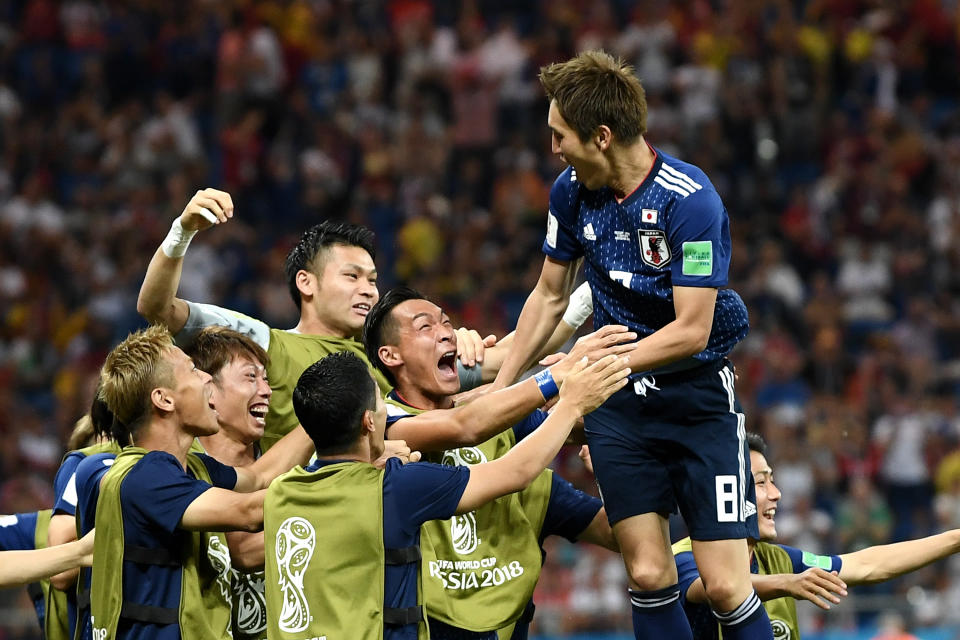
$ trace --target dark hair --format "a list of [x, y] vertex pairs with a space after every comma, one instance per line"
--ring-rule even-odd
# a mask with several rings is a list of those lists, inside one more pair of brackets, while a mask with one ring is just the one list
[[363, 226], [327, 220], [306, 230], [298, 242], [287, 255], [284, 268], [290, 294], [299, 311], [301, 307], [300, 293], [296, 284], [296, 275], [301, 269], [320, 274], [323, 266], [318, 259], [322, 250], [332, 245], [355, 246], [366, 250], [375, 262], [374, 232]]
[[93, 429], [93, 433], [96, 438], [104, 438], [113, 440], [123, 447], [132, 443], [132, 438], [129, 429], [116, 418], [100, 395], [100, 389], [99, 385], [94, 396], [89, 413]]
[[768, 446], [764, 439], [760, 434], [753, 432], [748, 432], [746, 435], [746, 440], [749, 450], [759, 453], [762, 455], [766, 456], [767, 452]]
[[587, 142], [601, 125], [607, 125], [620, 143], [629, 144], [636, 142], [646, 131], [647, 108], [645, 93], [631, 66], [601, 50], [584, 51], [572, 59], [563, 62], [551, 64], [541, 68], [539, 78], [549, 100], [555, 100], [559, 113], [577, 134], [581, 142]]
[[362, 341], [369, 361], [375, 368], [382, 372], [392, 386], [396, 386], [396, 382], [392, 374], [379, 357], [378, 352], [379, 348], [395, 337], [396, 323], [392, 320], [391, 312], [398, 305], [409, 300], [428, 300], [425, 296], [410, 287], [400, 286], [392, 289], [382, 296], [366, 316], [362, 336]]
[[269, 367], [269, 357], [266, 351], [250, 337], [235, 330], [220, 326], [209, 326], [200, 331], [188, 347], [184, 349], [185, 353], [192, 358], [196, 367], [217, 379], [222, 369], [236, 357], [245, 355], [260, 362], [265, 367]]
[[356, 354], [344, 351], [331, 354], [314, 363], [303, 372], [294, 389], [292, 399], [297, 418], [314, 443], [318, 455], [330, 455], [347, 452], [356, 444], [362, 432], [362, 420], [365, 410], [375, 410], [378, 388], [372, 377], [368, 367]]

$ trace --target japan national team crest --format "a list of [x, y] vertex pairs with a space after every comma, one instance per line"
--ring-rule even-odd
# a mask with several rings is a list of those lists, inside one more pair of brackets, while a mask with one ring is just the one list
[[665, 232], [661, 230], [650, 230], [638, 229], [638, 235], [641, 251], [641, 256], [644, 262], [654, 268], [661, 268], [667, 265], [671, 259], [671, 254], [669, 245], [666, 239]]

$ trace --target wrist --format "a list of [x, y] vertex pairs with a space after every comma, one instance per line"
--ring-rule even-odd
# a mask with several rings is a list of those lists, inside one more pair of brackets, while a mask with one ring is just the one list
[[553, 376], [550, 368], [541, 371], [533, 377], [545, 401], [549, 400], [559, 394], [559, 386]]
[[197, 230], [184, 229], [179, 216], [173, 220], [170, 230], [161, 245], [161, 249], [166, 256], [172, 258], [182, 258], [188, 247]]

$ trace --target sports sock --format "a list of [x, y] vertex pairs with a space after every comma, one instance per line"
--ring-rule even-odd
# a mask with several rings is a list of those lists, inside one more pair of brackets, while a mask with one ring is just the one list
[[713, 612], [722, 627], [722, 632], [724, 640], [773, 640], [772, 629], [768, 615], [755, 591], [751, 591], [750, 595], [737, 607], [732, 611], [725, 613]]
[[692, 633], [680, 602], [680, 593], [678, 585], [674, 585], [655, 591], [642, 591], [628, 590], [632, 606], [632, 614], [635, 638], [639, 640], [668, 638], [672, 640], [693, 640]]

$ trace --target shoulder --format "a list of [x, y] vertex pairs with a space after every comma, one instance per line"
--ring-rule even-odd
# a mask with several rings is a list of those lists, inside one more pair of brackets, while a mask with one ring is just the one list
[[109, 468], [115, 459], [115, 454], [109, 453], [102, 453], [89, 456], [82, 461], [77, 467], [76, 471], [78, 485], [87, 478]]
[[576, 171], [571, 167], [567, 167], [564, 171], [559, 174], [552, 185], [550, 193], [550, 202], [551, 212], [555, 215], [560, 215], [569, 210], [576, 201], [580, 193], [581, 185], [577, 178]]

